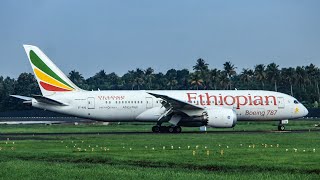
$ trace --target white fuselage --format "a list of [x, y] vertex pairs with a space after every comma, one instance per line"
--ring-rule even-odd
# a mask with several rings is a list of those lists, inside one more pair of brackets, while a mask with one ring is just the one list
[[[49, 96], [51, 98], [68, 105], [66, 106], [59, 106], [44, 104], [35, 100], [31, 101], [33, 106], [39, 108], [70, 115], [85, 118], [102, 121], [116, 122], [125, 121], [145, 121], [156, 122], [166, 110], [161, 103], [162, 99], [154, 97], [146, 92], [158, 93], [169, 96], [184, 102], [203, 107], [207, 110], [218, 108], [226, 108], [235, 110], [238, 120], [255, 120], [259, 121], [270, 120], [280, 120], [297, 118], [305, 116], [308, 112], [306, 108], [293, 97], [285, 94], [271, 91], [249, 90], [182, 90], [170, 91], [166, 90], [160, 91], [133, 91], [121, 90], [119, 91], [88, 91], [61, 93]], [[191, 110], [181, 109], [181, 111], [189, 115], [200, 115], [202, 112], [198, 110]]]

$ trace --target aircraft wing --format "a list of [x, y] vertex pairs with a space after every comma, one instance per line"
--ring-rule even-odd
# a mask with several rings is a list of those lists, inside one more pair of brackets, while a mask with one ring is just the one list
[[199, 106], [186, 102], [180, 100], [166, 95], [159, 94], [147, 92], [149, 94], [158, 98], [160, 98], [164, 100], [165, 101], [163, 105], [167, 108], [166, 105], [167, 107], [166, 103], [168, 103], [171, 108], [178, 110], [176, 109], [181, 109], [196, 110], [200, 110], [204, 109], [203, 107]]

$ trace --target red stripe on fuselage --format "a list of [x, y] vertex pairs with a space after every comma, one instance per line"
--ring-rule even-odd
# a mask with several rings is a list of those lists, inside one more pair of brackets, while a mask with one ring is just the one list
[[66, 89], [65, 89], [54, 86], [41, 81], [40, 80], [40, 84], [45, 90], [52, 91], [71, 91]]

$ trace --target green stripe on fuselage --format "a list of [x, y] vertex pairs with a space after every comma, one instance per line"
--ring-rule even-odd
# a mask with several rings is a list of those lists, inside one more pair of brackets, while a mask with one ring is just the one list
[[30, 52], [30, 57], [31, 61], [33, 64], [34, 65], [41, 70], [50, 76], [58, 81], [59, 81], [67, 86], [68, 86], [73, 89], [73, 87], [71, 86], [62, 79], [47, 66], [36, 54], [32, 49]]

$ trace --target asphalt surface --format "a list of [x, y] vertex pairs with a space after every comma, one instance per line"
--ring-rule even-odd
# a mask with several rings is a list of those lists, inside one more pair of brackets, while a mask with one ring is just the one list
[[[118, 131], [116, 132], [77, 132], [55, 133], [0, 133], [0, 140], [7, 140], [8, 138], [11, 140], [55, 140], [57, 136], [84, 135], [138, 135], [156, 135], [171, 134], [169, 133], [156, 133], [143, 131], [138, 131], [124, 132]], [[308, 129], [299, 130], [281, 131], [265, 131], [261, 130], [243, 131], [209, 131], [205, 132], [195, 131], [191, 131], [181, 132], [181, 134], [261, 134], [282, 133], [301, 133], [316, 132], [320, 132], [320, 128], [318, 129], [314, 129], [309, 131]], [[176, 134], [174, 135], [178, 135], [180, 134]]]
[[[118, 131], [114, 132], [74, 132], [54, 133], [0, 133], [0, 137], [5, 136], [53, 136], [74, 135], [108, 135], [108, 134], [113, 135], [120, 134], [118, 135], [129, 134], [136, 134], [134, 135], [141, 134], [154, 134], [158, 135], [163, 134], [171, 134], [169, 133], [157, 133], [142, 131]], [[187, 131], [179, 133], [181, 134], [248, 134], [252, 133], [256, 134], [279, 133], [299, 133], [316, 132], [320, 132], [320, 128], [318, 129], [314, 129], [310, 130], [306, 129], [285, 131], [266, 131], [262, 130], [234, 131], [208, 131], [204, 132], [198, 131]]]

